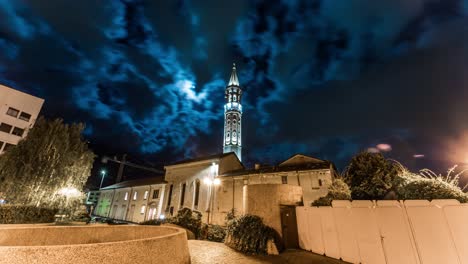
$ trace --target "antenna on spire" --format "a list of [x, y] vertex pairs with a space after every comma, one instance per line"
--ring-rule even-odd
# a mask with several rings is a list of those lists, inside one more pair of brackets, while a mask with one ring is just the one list
[[236, 71], [236, 66], [234, 62], [233, 65], [231, 76], [229, 81], [228, 86], [239, 86], [239, 83]]

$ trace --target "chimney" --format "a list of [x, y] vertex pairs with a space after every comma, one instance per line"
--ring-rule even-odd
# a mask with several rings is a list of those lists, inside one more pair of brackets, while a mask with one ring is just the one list
[[255, 163], [255, 170], [259, 170], [261, 166], [259, 163]]

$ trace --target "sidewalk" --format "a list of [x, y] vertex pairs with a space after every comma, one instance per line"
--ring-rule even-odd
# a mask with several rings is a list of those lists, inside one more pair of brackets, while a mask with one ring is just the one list
[[282, 253], [278, 256], [247, 256], [228, 247], [221, 243], [207, 241], [193, 240], [188, 240], [192, 263], [193, 264], [206, 264], [210, 263], [217, 264], [262, 264], [271, 263], [278, 264], [282, 263], [307, 264], [345, 264], [346, 262], [326, 257], [302, 250], [288, 250]]

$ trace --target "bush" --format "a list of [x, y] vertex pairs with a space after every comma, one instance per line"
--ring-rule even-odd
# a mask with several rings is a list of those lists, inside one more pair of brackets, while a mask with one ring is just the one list
[[178, 225], [187, 229], [194, 233], [195, 237], [199, 238], [201, 234], [202, 220], [201, 222], [202, 215], [200, 212], [196, 211], [192, 211], [191, 209], [187, 208], [183, 208], [179, 210], [176, 216], [171, 219], [167, 219], [173, 224]]
[[438, 175], [426, 169], [421, 171], [421, 175], [412, 173], [405, 169], [403, 171], [399, 176], [401, 184], [396, 191], [398, 198], [403, 200], [416, 199], [432, 200], [435, 199], [455, 199], [462, 203], [468, 202], [468, 195], [458, 186], [458, 182], [460, 174], [453, 176], [449, 175], [455, 168], [450, 169], [447, 176]]
[[332, 184], [329, 188], [329, 191], [327, 195], [316, 200], [310, 205], [314, 206], [331, 206], [333, 200], [350, 200], [351, 198], [351, 192], [347, 184], [341, 179], [335, 179]]
[[267, 249], [268, 241], [271, 240], [276, 244], [278, 250], [282, 250], [282, 242], [278, 233], [272, 228], [265, 225], [260, 217], [253, 215], [244, 215], [240, 217], [232, 220], [228, 223], [226, 235], [225, 244], [241, 252], [248, 254], [267, 254]]
[[226, 229], [223, 227], [219, 225], [209, 224], [203, 224], [202, 226], [200, 239], [216, 242], [223, 242], [225, 238], [226, 234]]
[[158, 226], [167, 222], [165, 220], [157, 219], [152, 219], [154, 220], [149, 220], [139, 223], [141, 225], [156, 225]]
[[55, 218], [54, 217], [58, 210], [49, 208], [36, 207], [32, 206], [14, 205], [0, 205], [0, 224], [15, 224], [38, 223], [43, 223], [54, 222]]

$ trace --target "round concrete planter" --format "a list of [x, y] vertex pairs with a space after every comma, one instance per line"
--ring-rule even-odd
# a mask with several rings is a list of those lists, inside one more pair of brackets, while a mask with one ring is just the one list
[[190, 263], [190, 258], [186, 234], [183, 229], [172, 227], [146, 226], [68, 226], [4, 227], [0, 228], [0, 264], [45, 263], [51, 264], [66, 263], [80, 264], [85, 263], [129, 263], [133, 264], [140, 263]]

